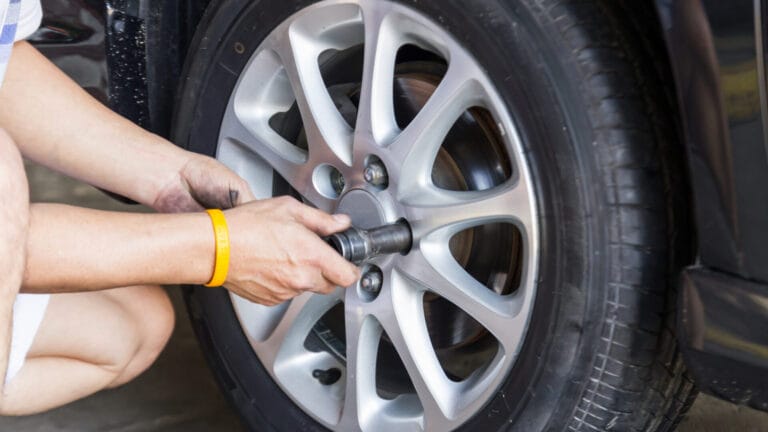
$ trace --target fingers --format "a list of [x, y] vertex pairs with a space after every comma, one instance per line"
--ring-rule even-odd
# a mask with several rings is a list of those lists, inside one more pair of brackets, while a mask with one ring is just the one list
[[243, 178], [238, 178], [236, 184], [230, 186], [229, 191], [229, 199], [228, 208], [233, 208], [255, 200], [256, 199], [252, 192], [248, 183]]
[[296, 295], [306, 291], [322, 294], [329, 294], [339, 287], [348, 287], [354, 284], [360, 277], [359, 269], [354, 265], [344, 259], [333, 249], [313, 233], [306, 231], [307, 238], [303, 241], [305, 258], [292, 260], [298, 264], [286, 273], [284, 283], [296, 291]]
[[243, 286], [239, 284], [234, 284], [228, 283], [224, 287], [231, 292], [251, 302], [267, 306], [275, 306], [284, 302], [294, 297], [296, 294], [288, 295], [278, 295], [274, 288], [259, 285], [255, 286]]
[[331, 282], [316, 269], [309, 266], [298, 268], [288, 274], [289, 280], [284, 282], [276, 280], [264, 280], [260, 282], [240, 283], [226, 283], [226, 288], [238, 295], [253, 302], [268, 306], [273, 306], [290, 300], [308, 291], [316, 294], [327, 295], [332, 293], [337, 289], [337, 285]]
[[323, 274], [313, 269], [307, 269], [299, 273], [294, 281], [294, 286], [297, 295], [304, 291], [308, 291], [319, 294], [330, 294], [335, 290], [337, 285], [331, 282], [323, 276]]
[[191, 190], [190, 193], [194, 200], [201, 204], [206, 208], [217, 208], [225, 210], [230, 209], [251, 201], [255, 199], [247, 183], [242, 181], [226, 190], [204, 189]]
[[360, 270], [353, 264], [346, 260], [322, 240], [318, 239], [311, 247], [315, 247], [318, 255], [314, 263], [320, 271], [320, 274], [333, 286], [348, 287], [355, 283], [360, 277]]
[[241, 186], [238, 189], [239, 193], [237, 199], [232, 201], [235, 203], [235, 207], [246, 203], [251, 202], [256, 200], [256, 198], [251, 190], [250, 186], [244, 179]]
[[265, 305], [279, 304], [305, 292], [330, 294], [340, 287], [349, 287], [359, 279], [359, 269], [347, 261], [320, 237], [346, 229], [351, 225], [348, 216], [333, 216], [302, 204], [289, 196], [260, 201], [227, 211], [232, 232], [240, 233], [233, 237], [233, 261], [229, 288], [239, 295]]
[[331, 215], [322, 211], [303, 204], [290, 197], [281, 197], [280, 199], [286, 207], [295, 220], [320, 236], [324, 236], [345, 230], [351, 226], [351, 219], [346, 215]]
[[[355, 283], [360, 275], [359, 268], [347, 261], [332, 248], [319, 238], [314, 237], [312, 244], [307, 247], [318, 252], [318, 257], [315, 264], [319, 267], [323, 276], [334, 286], [346, 287]], [[350, 218], [346, 215], [331, 215], [293, 200], [287, 204], [291, 209], [291, 213], [296, 220], [311, 231], [322, 236], [345, 230], [351, 226]]]
[[191, 197], [201, 205], [206, 208], [230, 209], [254, 200], [255, 198], [247, 182], [237, 174], [215, 159], [205, 156], [195, 155], [193, 159], [182, 169], [181, 176]]
[[354, 284], [360, 277], [360, 272], [359, 268], [344, 259], [337, 253], [333, 249], [329, 248], [331, 257], [327, 261], [328, 264], [323, 266], [321, 270], [323, 276], [335, 286], [348, 287]]
[[211, 189], [199, 189], [191, 189], [190, 194], [195, 201], [205, 208], [229, 209], [233, 207], [231, 204], [231, 195], [232, 191], [222, 191]]

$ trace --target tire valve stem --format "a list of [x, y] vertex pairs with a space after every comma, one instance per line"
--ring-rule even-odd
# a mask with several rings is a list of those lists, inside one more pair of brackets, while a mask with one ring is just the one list
[[316, 379], [323, 385], [332, 385], [336, 383], [341, 377], [341, 373], [340, 369], [336, 368], [330, 368], [326, 370], [316, 369], [312, 372], [312, 376]]

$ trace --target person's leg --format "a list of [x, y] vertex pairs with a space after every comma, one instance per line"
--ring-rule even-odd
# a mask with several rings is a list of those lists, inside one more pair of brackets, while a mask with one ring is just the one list
[[57, 294], [52, 296], [43, 321], [22, 369], [7, 385], [4, 394], [0, 396], [0, 415], [27, 415], [51, 409], [84, 397], [103, 389], [118, 386], [131, 380], [149, 367], [166, 344], [174, 325], [173, 311], [168, 297], [160, 287], [131, 287], [91, 293]]
[[10, 344], [13, 305], [23, 277], [29, 208], [29, 198], [27, 182], [21, 157], [14, 143], [4, 130], [0, 129], [0, 394], [2, 394], [3, 381], [8, 363]]
[[165, 345], [173, 327], [173, 311], [167, 297], [160, 287], [133, 287], [94, 293], [52, 295], [44, 318], [21, 370], [6, 386], [2, 387], [8, 360], [14, 301], [23, 277], [29, 206], [29, 193], [21, 156], [10, 137], [0, 128], [0, 415], [29, 414], [46, 410], [73, 401], [102, 389], [119, 385], [131, 380], [151, 364]]

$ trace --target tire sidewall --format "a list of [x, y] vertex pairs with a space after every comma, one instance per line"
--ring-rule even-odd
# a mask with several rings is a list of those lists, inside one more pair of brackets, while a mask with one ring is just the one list
[[[595, 354], [590, 348], [598, 344], [606, 261], [589, 258], [607, 250], [598, 196], [602, 192], [598, 165], [591, 155], [591, 127], [576, 84], [566, 72], [570, 66], [558, 52], [563, 48], [549, 38], [545, 29], [533, 2], [502, 2], [494, 0], [450, 0], [444, 1], [398, 0], [432, 18], [464, 45], [485, 69], [493, 82], [504, 83], [497, 88], [515, 121], [527, 155], [539, 205], [540, 245], [539, 275], [536, 299], [526, 338], [513, 369], [488, 405], [460, 429], [465, 430], [530, 430], [561, 429], [572, 414]], [[174, 140], [191, 151], [214, 156], [222, 117], [241, 70], [272, 29], [299, 10], [315, 2], [310, 0], [251, 1], [223, 0], [212, 3], [194, 40], [174, 123]], [[191, 287], [187, 294], [191, 318], [214, 372], [241, 416], [252, 430], [325, 430], [284, 395], [259, 362], [238, 322], [227, 292]]]

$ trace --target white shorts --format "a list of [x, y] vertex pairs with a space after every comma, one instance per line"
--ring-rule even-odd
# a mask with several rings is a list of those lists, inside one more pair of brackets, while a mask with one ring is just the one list
[[8, 363], [5, 379], [5, 383], [8, 383], [15, 377], [22, 367], [44, 317], [50, 297], [50, 294], [18, 294], [14, 303], [13, 309], [12, 332]]

